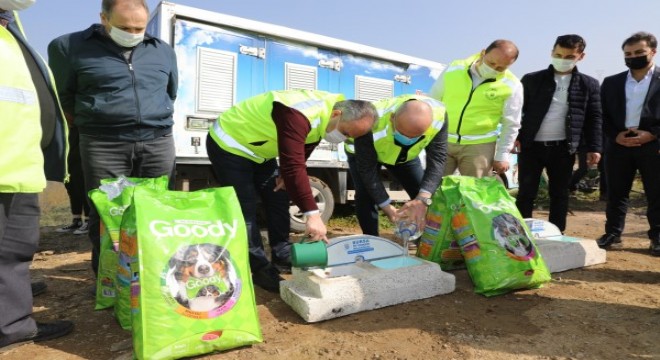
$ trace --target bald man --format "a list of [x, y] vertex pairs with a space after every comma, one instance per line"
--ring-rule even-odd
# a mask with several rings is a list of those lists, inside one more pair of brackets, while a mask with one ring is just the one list
[[[378, 209], [382, 210], [393, 223], [397, 219], [397, 213], [380, 177], [380, 170], [383, 165], [393, 177], [399, 181], [411, 199], [403, 206], [412, 212], [415, 222], [421, 225], [432, 195], [442, 180], [447, 148], [447, 123], [445, 119], [445, 108], [442, 103], [429, 97], [418, 95], [403, 95], [398, 97], [373, 102], [379, 113], [379, 119], [374, 125], [372, 132], [354, 139], [348, 139], [345, 146], [348, 157], [349, 170], [354, 184], [357, 218], [364, 234], [379, 236]], [[419, 155], [422, 150], [426, 150], [426, 169], [422, 168]]]
[[445, 175], [452, 174], [458, 169], [461, 175], [480, 177], [489, 176], [492, 171], [502, 174], [510, 168], [509, 154], [512, 150], [521, 124], [521, 115], [523, 100], [523, 89], [519, 80], [508, 69], [517, 59], [519, 51], [513, 42], [506, 40], [496, 40], [479, 53], [468, 58], [452, 62], [440, 76], [429, 92], [432, 97], [441, 101], [446, 105], [449, 123], [448, 136], [448, 159], [444, 170]]

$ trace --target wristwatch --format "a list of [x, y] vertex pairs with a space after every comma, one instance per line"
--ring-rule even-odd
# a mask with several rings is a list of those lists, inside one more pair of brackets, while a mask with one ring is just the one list
[[417, 196], [415, 199], [420, 201], [425, 205], [428, 207], [429, 206], [432, 204], [432, 199], [430, 197], [426, 198], [428, 197]]

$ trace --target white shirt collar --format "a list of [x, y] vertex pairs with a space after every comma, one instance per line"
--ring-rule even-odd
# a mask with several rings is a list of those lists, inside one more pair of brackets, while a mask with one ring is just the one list
[[638, 82], [640, 83], [646, 81], [653, 76], [655, 68], [655, 64], [652, 64], [652, 65], [645, 76], [639, 81], [636, 80], [632, 75], [631, 70], [628, 71], [627, 76], [627, 82], [633, 81], [637, 83]]

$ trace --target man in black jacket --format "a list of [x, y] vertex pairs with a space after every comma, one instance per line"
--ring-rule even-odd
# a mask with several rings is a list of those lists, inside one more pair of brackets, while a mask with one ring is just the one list
[[551, 52], [551, 64], [547, 69], [525, 75], [521, 80], [524, 90], [524, 99], [522, 125], [517, 140], [519, 172], [519, 190], [516, 203], [523, 217], [528, 218], [532, 216], [533, 203], [537, 195], [541, 173], [545, 167], [549, 181], [550, 209], [549, 220], [563, 232], [566, 226], [566, 217], [568, 208], [569, 186], [578, 145], [585, 146], [581, 151], [586, 151], [588, 164], [597, 164], [600, 158], [601, 146], [602, 120], [598, 80], [579, 72], [575, 66], [577, 62], [584, 58], [586, 44], [583, 38], [578, 35], [571, 34], [558, 37]]
[[[145, 33], [149, 16], [146, 0], [101, 0], [101, 24], [94, 24], [85, 30], [61, 36], [53, 40], [48, 46], [49, 60], [56, 82], [63, 109], [68, 120], [78, 128], [80, 135], [79, 144], [86, 192], [99, 187], [101, 179], [125, 176], [151, 178], [167, 175], [173, 178], [175, 157], [174, 141], [172, 136], [173, 114], [173, 103], [176, 97], [178, 81], [178, 73], [175, 52], [168, 44]], [[97, 273], [100, 249], [99, 214], [93, 205], [89, 215], [89, 237], [92, 244], [92, 268]]]
[[660, 67], [656, 66], [653, 61], [657, 47], [657, 40], [654, 35], [644, 32], [638, 32], [625, 40], [622, 46], [626, 65], [630, 70], [605, 78], [602, 88], [603, 108], [603, 128], [609, 144], [606, 155], [606, 168], [608, 172], [608, 184], [605, 233], [597, 242], [601, 248], [619, 247], [621, 243], [620, 237], [624, 228], [630, 190], [637, 171], [641, 174], [642, 181], [647, 202], [647, 217], [649, 224], [648, 236], [651, 240], [650, 251], [652, 256], [660, 256], [660, 166], [660, 144], [658, 140], [660, 133]]

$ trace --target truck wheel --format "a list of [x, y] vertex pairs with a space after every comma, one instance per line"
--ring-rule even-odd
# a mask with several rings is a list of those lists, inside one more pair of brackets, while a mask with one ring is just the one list
[[[330, 218], [334, 210], [334, 199], [332, 191], [324, 182], [319, 179], [314, 177], [310, 177], [310, 184], [314, 198], [321, 213], [322, 220], [326, 223]], [[295, 204], [291, 203], [289, 208], [290, 218], [290, 226], [292, 232], [305, 232], [305, 223], [303, 218], [303, 214]]]

